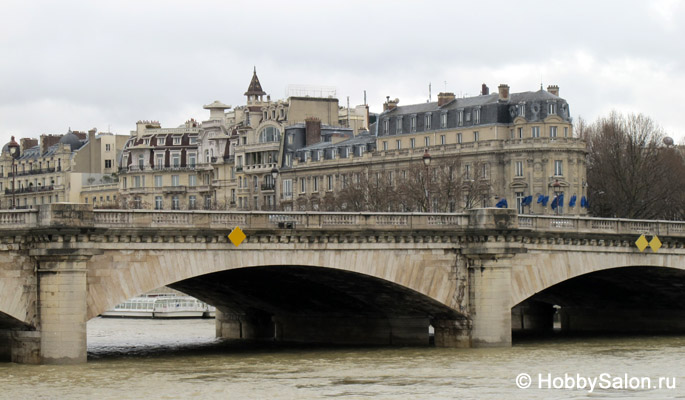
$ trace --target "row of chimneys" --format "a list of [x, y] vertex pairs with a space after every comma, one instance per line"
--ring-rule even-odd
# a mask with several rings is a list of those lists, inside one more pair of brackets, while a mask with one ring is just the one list
[[[451, 92], [442, 92], [438, 94], [438, 108], [446, 104], [447, 104], [455, 99], [455, 94]], [[498, 86], [499, 94], [499, 101], [509, 101], [509, 86], [505, 84], [501, 84]], [[386, 101], [383, 106], [383, 111], [387, 111], [396, 108], [400, 100], [396, 98], [391, 101], [390, 96], [386, 96]], [[559, 96], [559, 86], [555, 85], [549, 85], [546, 91], [555, 96]], [[481, 95], [489, 95], [489, 88], [484, 82], [482, 85]]]

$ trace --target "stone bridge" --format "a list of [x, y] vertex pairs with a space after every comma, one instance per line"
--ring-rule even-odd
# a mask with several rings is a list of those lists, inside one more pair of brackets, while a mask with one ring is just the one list
[[[595, 331], [599, 330], [685, 332], [685, 223], [672, 222], [517, 215], [509, 209], [480, 209], [461, 214], [316, 213], [113, 210], [93, 210], [90, 205], [64, 203], [41, 206], [38, 210], [0, 212], [0, 359], [24, 363], [74, 363], [86, 361], [86, 322], [127, 299], [167, 284], [217, 307], [217, 337], [311, 343], [429, 345], [429, 326], [434, 327], [436, 347], [510, 346], [513, 332], [551, 332], [556, 313], [564, 331]], [[664, 246], [656, 252], [638, 250], [634, 243], [640, 234], [658, 235]], [[248, 236], [240, 246], [233, 245], [226, 236], [238, 225]]]

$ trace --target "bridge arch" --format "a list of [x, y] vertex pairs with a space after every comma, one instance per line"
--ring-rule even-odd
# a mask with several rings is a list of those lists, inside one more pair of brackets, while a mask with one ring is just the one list
[[[465, 315], [457, 312], [455, 306], [456, 280], [450, 277], [456, 256], [454, 252], [406, 250], [368, 247], [363, 249], [304, 248], [299, 251], [273, 249], [265, 250], [257, 244], [246, 244], [238, 252], [230, 248], [204, 249], [106, 251], [90, 260], [88, 268], [88, 320], [128, 298], [165, 286], [171, 286], [216, 306], [219, 311], [227, 313], [241, 325], [236, 336], [243, 337], [246, 324], [282, 324], [287, 332], [299, 331], [303, 335], [313, 339], [311, 332], [301, 332], [298, 327], [325, 324], [329, 326], [328, 337], [336, 337], [336, 332], [349, 332], [352, 327], [367, 326], [378, 334], [378, 344], [387, 339], [386, 330], [401, 331], [410, 336], [423, 335], [427, 344], [429, 323], [434, 320], [444, 321], [465, 320]], [[346, 341], [355, 336], [338, 334], [340, 341]]]

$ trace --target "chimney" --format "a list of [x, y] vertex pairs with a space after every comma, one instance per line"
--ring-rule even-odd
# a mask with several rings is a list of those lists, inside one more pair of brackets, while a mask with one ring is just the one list
[[58, 143], [61, 136], [62, 135], [46, 135], [44, 134], [40, 136], [40, 146], [41, 154], [47, 152], [48, 148], [53, 145]]
[[547, 87], [547, 91], [551, 94], [558, 97], [559, 95], [559, 86], [555, 85], [550, 85]]
[[321, 120], [317, 118], [310, 117], [305, 120], [305, 146], [309, 146], [321, 142]]
[[96, 166], [95, 137], [97, 130], [96, 128], [92, 128], [92, 129], [88, 131], [88, 151], [90, 156], [89, 165], [91, 172], [101, 172], [100, 166]]
[[509, 101], [509, 86], [505, 84], [501, 84], [498, 86], [499, 94], [499, 101]]
[[454, 100], [455, 98], [455, 94], [450, 92], [442, 92], [438, 94], [438, 107], [440, 107]]
[[33, 138], [21, 138], [20, 141], [20, 145], [21, 153], [22, 153], [26, 150], [35, 146], [38, 145], [38, 140]]
[[393, 99], [395, 100], [390, 100], [390, 96], [386, 96], [386, 101], [383, 106], [383, 111], [389, 111], [397, 107], [398, 102], [399, 104], [399, 99], [397, 98]]
[[488, 86], [484, 83], [482, 85], [481, 95], [489, 95], [489, 90]]

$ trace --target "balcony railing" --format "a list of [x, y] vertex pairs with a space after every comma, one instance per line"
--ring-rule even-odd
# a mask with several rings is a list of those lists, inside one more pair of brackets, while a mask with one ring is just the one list
[[52, 185], [48, 185], [50, 186], [32, 186], [28, 187], [18, 188], [13, 191], [12, 189], [7, 188], [5, 189], [5, 193], [6, 195], [14, 193], [15, 194], [34, 193], [41, 192], [45, 192], [54, 190], [54, 186]]
[[[61, 168], [57, 168], [51, 167], [52, 168], [32, 169], [31, 169], [27, 171], [17, 171], [16, 176], [38, 175], [41, 174], [52, 173], [61, 171]], [[8, 177], [12, 177], [14, 176], [12, 172], [9, 172], [7, 175]]]
[[261, 184], [261, 190], [264, 191], [271, 191], [275, 190], [275, 184], [273, 183], [265, 183]]

